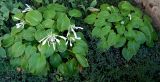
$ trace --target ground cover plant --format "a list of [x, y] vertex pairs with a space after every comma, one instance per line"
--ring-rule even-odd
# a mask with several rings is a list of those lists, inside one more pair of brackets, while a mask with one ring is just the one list
[[0, 55], [3, 59], [4, 58], [6, 57], [6, 53], [3, 47], [1, 47], [1, 43], [2, 37], [5, 33], [9, 33], [11, 31], [8, 29], [11, 29], [7, 26], [9, 26], [10, 20], [10, 15], [12, 14], [14, 14], [21, 11], [17, 8], [22, 7], [22, 4], [19, 2], [15, 2], [14, 5], [12, 0], [1, 0], [0, 3]]
[[70, 18], [75, 17], [79, 17], [81, 16], [81, 12], [79, 10], [73, 9], [68, 12], [70, 19], [67, 15], [67, 8], [62, 5], [58, 4], [49, 4], [48, 6], [35, 9], [31, 8], [30, 6], [26, 4], [26, 8], [21, 12], [16, 14], [12, 17], [14, 21], [18, 21], [18, 23], [11, 29], [11, 33], [7, 34], [5, 34], [2, 38], [2, 45], [7, 51], [7, 55], [10, 59], [10, 63], [18, 69], [23, 71], [23, 70], [33, 74], [40, 75], [47, 75], [48, 71], [52, 68], [54, 69], [58, 69], [58, 73], [60, 73], [67, 76], [75, 74], [82, 67], [89, 67], [88, 62], [86, 58], [85, 57], [87, 54], [88, 50], [88, 46], [86, 43], [82, 33], [80, 32], [77, 33], [75, 30], [81, 30], [84, 28], [80, 27], [76, 27], [74, 23], [72, 22], [71, 22]]
[[89, 24], [93, 25], [94, 27], [92, 31], [92, 36], [100, 39], [99, 43], [97, 45], [100, 51], [101, 50], [107, 50], [111, 47], [118, 48], [123, 48], [122, 50], [122, 54], [124, 58], [128, 61], [135, 55], [136, 55], [139, 49], [142, 44], [146, 43], [146, 45], [150, 47], [154, 45], [154, 41], [157, 40], [157, 35], [151, 24], [151, 20], [147, 15], [143, 15], [141, 11], [137, 8], [132, 5], [128, 2], [127, 1], [123, 1], [119, 3], [118, 7], [111, 6], [107, 4], [102, 4], [100, 7], [100, 11], [91, 13], [90, 15], [86, 17], [84, 21]]
[[[147, 45], [141, 45], [137, 53], [137, 55], [133, 56], [131, 60], [129, 61], [124, 60], [121, 53], [123, 48], [116, 48], [112, 47], [107, 50], [103, 52], [97, 50], [97, 46], [96, 46], [100, 39], [96, 38], [94, 38], [91, 34], [92, 28], [90, 28], [94, 26], [84, 23], [84, 18], [89, 14], [88, 10], [91, 11], [95, 9], [97, 11], [100, 5], [104, 3], [112, 4], [113, 5], [117, 7], [119, 2], [122, 0], [92, 0], [79, 0], [41, 0], [28, 0], [18, 0], [21, 2], [25, 5], [25, 4], [29, 4], [29, 11], [23, 13], [23, 17], [21, 18], [22, 14], [19, 13], [14, 16], [13, 15], [9, 17], [10, 22], [7, 22], [6, 24], [8, 28], [12, 28], [10, 33], [8, 34], [14, 34], [14, 37], [18, 35], [19, 39], [22, 38], [23, 45], [36, 45], [44, 43], [42, 42], [38, 42], [38, 40], [33, 41], [29, 41], [25, 39], [29, 38], [31, 37], [23, 36], [25, 35], [32, 35], [32, 33], [26, 33], [20, 37], [22, 33], [28, 29], [31, 25], [28, 23], [25, 24], [23, 29], [19, 32], [20, 31], [16, 32], [15, 28], [22, 25], [23, 27], [23, 21], [25, 21], [26, 23], [25, 16], [30, 10], [31, 7], [34, 10], [43, 11], [43, 7], [47, 7], [51, 2], [51, 4], [54, 2], [62, 4], [69, 8], [65, 13], [72, 23], [76, 25], [77, 26], [82, 26], [83, 30], [79, 29], [79, 30], [74, 29], [79, 37], [82, 34], [78, 31], [82, 31], [88, 45], [88, 52], [86, 57], [89, 63], [89, 67], [84, 69], [80, 68], [82, 67], [79, 63], [80, 71], [80, 72], [75, 73], [75, 75], [71, 77], [67, 77], [71, 75], [63, 76], [63, 78], [59, 72], [58, 72], [56, 68], [54, 68], [50, 62], [50, 58], [46, 58], [47, 62], [49, 62], [50, 67], [47, 76], [41, 76], [41, 74], [35, 73], [30, 74], [28, 69], [24, 69], [25, 64], [23, 64], [23, 66], [20, 65], [17, 67], [16, 64], [11, 63], [10, 60], [15, 59], [21, 59], [24, 55], [20, 57], [12, 57], [8, 55], [3, 55], [5, 56], [0, 57], [0, 81], [3, 82], [38, 82], [36, 81], [43, 82], [55, 82], [59, 81], [66, 82], [108, 82], [114, 82], [118, 81], [123, 82], [129, 81], [144, 82], [148, 81], [151, 82], [158, 82], [160, 81], [159, 76], [160, 78], [159, 71], [159, 62], [160, 54], [159, 56], [160, 51], [159, 50], [160, 46], [159, 43], [159, 39], [152, 48], [145, 46]], [[58, 32], [58, 35], [65, 36], [66, 36], [67, 32], [67, 30], [63, 32]], [[66, 58], [62, 58], [64, 63], [68, 61], [66, 60], [71, 60]], [[45, 28], [41, 28], [46, 30], [51, 29], [52, 28]], [[81, 15], [80, 13], [77, 9], [77, 8], [82, 11]], [[46, 23], [42, 23], [44, 24], [39, 26], [45, 26]], [[72, 60], [72, 58], [77, 59], [73, 56], [70, 56]], [[69, 43], [67, 48], [71, 48]], [[1, 52], [5, 53], [5, 52], [4, 48]], [[61, 52], [58, 52], [59, 55], [62, 56]], [[26, 6], [22, 8], [20, 9], [23, 10]], [[72, 46], [73, 48], [75, 43], [74, 42]], [[13, 22], [11, 18], [14, 18], [12, 19], [16, 22]], [[54, 20], [56, 23], [56, 19], [51, 19]], [[43, 21], [46, 20], [43, 17]], [[13, 27], [10, 27], [14, 25], [17, 25]], [[38, 48], [36, 52], [39, 52]], [[46, 36], [49, 32], [45, 34]], [[19, 18], [20, 18], [22, 19], [20, 21]], [[37, 27], [34, 28], [37, 30]], [[142, 11], [142, 15], [144, 14]], [[5, 34], [5, 32], [2, 33]], [[56, 47], [58, 47], [57, 44]], [[6, 46], [5, 49], [7, 49]], [[14, 28], [14, 33], [13, 31]]]

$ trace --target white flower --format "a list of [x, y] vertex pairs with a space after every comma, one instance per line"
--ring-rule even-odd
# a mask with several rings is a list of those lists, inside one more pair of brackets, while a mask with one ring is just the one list
[[121, 24], [124, 25], [125, 21], [121, 21]]
[[20, 20], [20, 19], [14, 16], [14, 19], [19, 20]]
[[57, 38], [60, 38], [66, 40], [67, 38], [63, 36], [57, 35], [51, 32], [50, 34], [49, 34], [38, 42], [42, 43], [42, 45], [46, 45], [44, 44], [48, 43], [48, 46], [53, 45], [53, 49], [55, 50], [56, 49], [56, 45], [57, 43], [60, 44], [60, 40]]
[[16, 28], [24, 28], [25, 23], [26, 22], [22, 21], [21, 22], [16, 24]]
[[[82, 29], [80, 30], [84, 29], [81, 27], [77, 27], [74, 25], [70, 25], [69, 30], [68, 28], [67, 39], [68, 39], [66, 43], [67, 46], [69, 42], [69, 44], [72, 48], [72, 42], [74, 42], [76, 40], [80, 40], [81, 38], [77, 36], [77, 35], [74, 29]], [[73, 33], [73, 37], [72, 34], [71, 33]]]
[[131, 14], [128, 14], [129, 19], [131, 20], [132, 18]]
[[28, 4], [24, 4], [26, 5], [26, 8], [21, 12], [23, 13], [33, 10]]

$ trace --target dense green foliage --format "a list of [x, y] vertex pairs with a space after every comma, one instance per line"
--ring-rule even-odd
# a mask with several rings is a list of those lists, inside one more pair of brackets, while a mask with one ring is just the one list
[[[15, 40], [22, 41], [22, 44], [16, 43], [18, 47], [12, 48], [14, 49], [14, 55], [8, 55], [5, 50], [9, 50], [8, 47], [3, 47], [5, 48], [0, 47], [0, 82], [55, 82], [59, 81], [66, 82], [118, 82], [116, 81], [125, 82], [160, 82], [159, 76], [160, 77], [159, 73], [160, 69], [159, 61], [160, 55], [159, 56], [160, 50], [159, 51], [160, 45], [157, 41], [153, 47], [154, 48], [147, 47], [142, 45], [136, 55], [128, 62], [122, 58], [121, 52], [124, 46], [121, 48], [115, 48], [111, 47], [110, 49], [103, 52], [97, 50], [96, 45], [98, 39], [93, 38], [91, 34], [91, 26], [84, 23], [83, 17], [86, 17], [88, 14], [88, 10], [92, 11], [95, 10], [97, 11], [96, 7], [98, 8], [101, 4], [106, 3], [111, 4], [118, 7], [118, 3], [124, 0], [8, 0], [9, 2], [13, 2], [6, 6], [11, 6], [19, 1], [25, 4], [32, 5], [33, 9], [40, 12], [43, 16], [42, 17], [41, 25], [36, 25], [40, 20], [35, 20], [30, 15], [34, 15], [34, 18], [39, 19], [38, 14], [32, 13], [29, 14], [29, 16], [26, 16], [27, 13], [32, 12], [31, 11], [23, 13], [18, 13], [13, 16], [13, 19], [15, 22], [12, 21], [11, 16], [12, 15], [11, 10], [9, 14], [9, 18], [6, 20], [2, 20], [7, 28], [7, 31], [0, 31], [1, 35], [6, 34], [5, 37], [7, 38], [1, 38], [0, 39], [0, 45], [1, 47], [1, 39], [3, 44], [5, 39], [6, 43], [2, 45], [8, 46], [12, 44], [12, 40], [15, 45]], [[87, 42], [89, 47], [87, 57], [85, 53], [80, 53], [83, 52], [83, 48], [79, 47], [74, 45], [81, 45], [79, 44], [73, 43], [73, 46], [67, 46], [67, 53], [60, 52], [61, 50], [63, 51], [65, 47], [61, 48], [56, 45], [56, 52], [53, 52], [53, 47], [49, 48], [46, 45], [44, 48], [40, 48], [40, 44], [39, 40], [49, 33], [48, 29], [52, 29], [52, 25], [56, 24], [58, 22], [57, 18], [57, 12], [64, 12], [70, 20], [69, 20], [71, 24], [74, 24], [78, 26], [82, 26], [85, 28], [82, 31]], [[47, 64], [49, 67], [45, 66], [48, 68], [49, 72], [47, 76], [39, 76], [28, 73], [29, 71], [24, 63], [25, 59], [24, 55], [25, 56], [29, 57], [31, 53], [33, 53], [36, 51], [40, 56], [35, 55], [30, 58], [30, 62], [26, 61], [29, 63], [37, 61], [41, 63], [31, 63], [32, 69], [37, 69], [45, 63], [40, 61], [45, 60], [41, 54], [45, 54]], [[78, 68], [80, 72], [71, 77], [62, 77], [58, 68], [58, 72], [56, 68], [58, 64], [54, 64], [59, 62], [59, 60], [63, 62], [64, 67], [67, 66], [67, 68], [71, 69], [75, 60], [79, 65]], [[50, 4], [55, 2], [67, 6], [66, 10], [58, 7], [59, 9], [64, 11], [51, 11], [47, 9], [44, 16], [43, 10]], [[85, 55], [84, 57], [86, 57], [89, 63], [89, 67], [83, 70], [81, 63], [86, 63], [83, 61], [78, 62], [76, 61], [80, 60], [84, 58], [76, 58], [75, 54], [71, 51]], [[64, 24], [66, 24], [62, 19], [63, 23], [62, 25], [60, 18], [58, 27], [59, 26], [61, 30], [56, 29], [57, 35], [66, 36], [68, 30], [63, 29]], [[17, 22], [20, 26], [19, 21], [21, 24], [25, 22], [24, 28], [20, 28], [17, 31], [17, 25], [11, 28], [11, 33], [8, 34], [10, 27], [16, 24]], [[25, 45], [25, 50], [23, 55], [19, 57], [12, 57], [14, 56], [18, 56], [21, 54], [15, 54], [16, 53], [23, 53], [15, 50], [19, 48], [23, 49], [23, 45]], [[13, 59], [20, 59], [21, 63], [14, 62]], [[66, 41], [60, 38], [59, 38], [62, 45]], [[73, 70], [68, 70], [64, 68], [65, 71], [71, 72]], [[112, 27], [112, 29], [116, 32], [116, 28]], [[77, 32], [78, 36], [82, 35], [82, 33], [78, 33]], [[51, 53], [57, 53], [55, 54], [50, 56]], [[38, 37], [39, 35], [43, 35], [43, 37]], [[131, 2], [134, 0], [126, 0]], [[10, 9], [16, 8], [12, 6]], [[45, 28], [46, 33], [43, 33]], [[83, 12], [78, 11], [77, 8]], [[82, 40], [85, 39], [81, 36]], [[9, 3], [5, 2], [5, 5]], [[36, 30], [40, 28], [42, 30]], [[7, 0], [0, 0], [3, 1], [7, 1]], [[18, 5], [23, 5], [18, 3]], [[9, 37], [11, 39], [6, 39]], [[38, 64], [43, 64], [39, 66]], [[59, 67], [63, 67], [62, 65]], [[63, 32], [61, 31], [66, 30]], [[43, 31], [42, 33], [39, 32]], [[21, 60], [22, 57], [22, 62]]]
[[14, 14], [18, 12], [19, 12], [21, 11], [17, 8], [22, 6], [21, 3], [15, 2], [14, 5], [12, 0], [1, 0], [0, 3], [0, 35], [1, 37], [4, 33], [9, 32], [9, 28], [7, 28], [7, 23], [11, 22], [10, 21], [9, 18], [10, 18], [10, 14]]
[[89, 24], [94, 25], [94, 27], [92, 31], [92, 36], [100, 39], [99, 43], [97, 45], [99, 50], [100, 49], [107, 50], [111, 47], [113, 46], [115, 48], [123, 48], [122, 50], [122, 54], [125, 59], [129, 61], [134, 55], [136, 55], [139, 49], [142, 44], [146, 43], [146, 45], [150, 47], [153, 46], [154, 42], [154, 40], [157, 40], [157, 35], [153, 28], [151, 24], [151, 20], [147, 15], [143, 15], [143, 13], [137, 8], [133, 6], [128, 2], [127, 1], [123, 1], [119, 3], [118, 8], [107, 4], [102, 4], [100, 7], [100, 11], [98, 12], [94, 12], [87, 16], [84, 21]]
[[[23, 11], [14, 15], [13, 18], [14, 21], [18, 21], [21, 23], [17, 23], [16, 26], [12, 27], [11, 32], [12, 33], [6, 34], [2, 37], [2, 45], [7, 51], [7, 55], [10, 59], [10, 62], [13, 66], [25, 71], [38, 75], [47, 75], [48, 71], [51, 69], [58, 69], [58, 73], [69, 76], [74, 74], [77, 73], [79, 68], [84, 67], [89, 67], [88, 62], [86, 58], [84, 57], [86, 56], [88, 51], [88, 47], [85, 41], [84, 40], [83, 34], [79, 32], [77, 33], [74, 31], [77, 29], [83, 29], [83, 28], [75, 26], [68, 17], [67, 14], [67, 8], [62, 5], [56, 4], [49, 4], [49, 5], [45, 7], [41, 7], [37, 9], [33, 9], [27, 5], [26, 4], [27, 8]], [[70, 17], [79, 17], [81, 16], [81, 12], [75, 9], [74, 10], [70, 10], [69, 13]]]
[[10, 14], [14, 14], [18, 12], [19, 12], [21, 11], [17, 8], [21, 6], [21, 3], [15, 2], [14, 5], [12, 0], [1, 0], [0, 3], [0, 57], [5, 58], [6, 57], [6, 53], [4, 49], [4, 48], [1, 47], [1, 43], [2, 37], [5, 33], [9, 33], [9, 28], [7, 26], [9, 25], [7, 25], [10, 21], [9, 17], [10, 19]]

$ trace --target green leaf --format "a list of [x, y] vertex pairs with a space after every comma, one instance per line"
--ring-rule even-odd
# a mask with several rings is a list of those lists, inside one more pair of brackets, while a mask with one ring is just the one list
[[29, 46], [26, 47], [25, 51], [25, 55], [26, 59], [30, 58], [31, 55], [37, 52], [37, 48], [34, 46], [29, 45]]
[[120, 15], [122, 14], [117, 13], [113, 13], [109, 15], [108, 21], [111, 22], [117, 22], [122, 20], [124, 18]]
[[130, 11], [134, 9], [134, 7], [127, 1], [124, 1], [120, 2], [118, 6], [120, 9]]
[[140, 44], [137, 42], [133, 40], [131, 40], [129, 41], [127, 47], [128, 45], [128, 50], [134, 55], [136, 55], [140, 47]]
[[42, 29], [40, 29], [36, 31], [35, 34], [35, 38], [38, 42], [39, 41], [45, 37], [47, 36], [46, 31]]
[[71, 75], [71, 76], [77, 73], [78, 71], [78, 65], [76, 60], [74, 59], [72, 59], [68, 61], [67, 60], [66, 64], [68, 71], [69, 75]]
[[135, 41], [139, 43], [140, 44], [141, 44], [145, 43], [146, 39], [146, 37], [144, 33], [139, 31], [136, 31]]
[[101, 27], [105, 26], [107, 22], [106, 21], [105, 19], [96, 19], [94, 26], [97, 27]]
[[16, 26], [14, 26], [13, 28], [12, 26], [11, 35], [15, 35], [20, 32], [21, 32], [23, 28], [16, 28]]
[[56, 15], [56, 14], [55, 10], [51, 9], [46, 9], [48, 10], [44, 10], [43, 15], [44, 19], [54, 19]]
[[53, 46], [49, 46], [48, 44], [42, 45], [40, 44], [38, 47], [39, 52], [47, 57], [47, 58], [51, 56], [55, 51], [53, 48]]
[[90, 5], [90, 7], [95, 7], [97, 4], [97, 0], [93, 0]]
[[17, 8], [13, 8], [10, 12], [13, 14], [16, 14], [21, 13], [21, 10]]
[[5, 17], [5, 20], [8, 20], [9, 16], [9, 12], [10, 10], [6, 7], [8, 6], [1, 6], [0, 10], [2, 14], [3, 17]]
[[43, 55], [38, 53], [34, 53], [29, 59], [29, 72], [34, 73], [32, 74], [42, 75], [46, 74], [43, 72], [47, 72], [46, 69], [47, 71], [46, 67], [47, 69], [47, 64], [46, 57]]
[[142, 9], [136, 8], [134, 8], [135, 13], [133, 14], [136, 16], [140, 17], [141, 18], [143, 14], [144, 13], [140, 10]]
[[138, 17], [133, 17], [135, 18], [131, 18], [133, 19], [128, 23], [127, 28], [130, 28], [128, 29], [133, 28], [140, 28], [145, 25], [143, 25], [143, 20], [142, 19]]
[[128, 30], [130, 31], [125, 31], [124, 36], [127, 38], [125, 39], [131, 40], [135, 38], [136, 36], [136, 31], [134, 30]]
[[69, 15], [72, 17], [81, 17], [82, 15], [81, 11], [80, 11], [76, 9], [73, 9], [69, 11]]
[[[23, 16], [23, 13], [18, 13], [16, 14], [12, 17], [14, 21], [18, 21], [18, 19], [22, 19]], [[18, 18], [18, 19], [17, 18]]]
[[24, 70], [28, 70], [28, 59], [26, 55], [23, 56], [19, 58], [20, 60], [20, 64], [21, 66], [20, 67]]
[[87, 60], [83, 55], [75, 54], [76, 58], [80, 64], [84, 67], [89, 67], [88, 61]]
[[15, 39], [14, 42], [21, 41], [22, 41], [23, 37], [22, 38], [23, 34], [21, 31], [20, 33], [19, 33], [15, 35]]
[[122, 53], [123, 57], [128, 61], [132, 58], [134, 54], [130, 52], [127, 48], [123, 48]]
[[60, 55], [56, 53], [54, 54], [53, 54], [49, 57], [49, 61], [51, 65], [53, 68], [57, 68], [62, 62], [62, 59]]
[[102, 37], [101, 36], [100, 33], [102, 33], [101, 30], [101, 28], [96, 27], [94, 28], [93, 28], [92, 32], [92, 36], [98, 38]]
[[107, 43], [109, 46], [112, 46], [116, 44], [117, 42], [117, 38], [118, 40], [117, 35], [113, 30], [111, 30], [108, 36]]
[[100, 5], [101, 12], [102, 11], [103, 11], [107, 10], [108, 12], [108, 7], [111, 5], [108, 4], [104, 4]]
[[21, 65], [21, 58], [13, 58], [11, 59], [10, 60], [10, 64], [14, 67], [22, 66]]
[[67, 76], [68, 75], [68, 71], [67, 66], [65, 63], [63, 63], [59, 65], [57, 70], [63, 75]]
[[144, 26], [140, 28], [140, 32], [141, 31], [145, 34], [146, 38], [146, 40], [147, 46], [151, 46], [149, 47], [153, 46], [152, 34], [148, 26], [146, 25], [144, 25]]
[[7, 56], [6, 57], [6, 52], [4, 48], [0, 47], [0, 58], [6, 58]]
[[35, 10], [31, 11], [30, 10], [27, 14], [26, 12], [25, 18], [26, 22], [30, 24], [31, 26], [35, 26], [39, 24], [40, 24], [40, 23], [42, 20], [42, 15], [39, 11]]
[[56, 10], [54, 11], [61, 12], [66, 12], [67, 8], [65, 6], [58, 4], [50, 4], [46, 7], [49, 9]]
[[29, 29], [23, 30], [22, 34], [23, 32], [23, 39], [27, 40], [28, 41], [33, 41], [34, 39], [34, 34], [36, 31], [36, 29], [32, 27], [27, 28]]
[[82, 40], [77, 40], [79, 41], [75, 41], [77, 42], [75, 43], [73, 48], [72, 49], [73, 53], [81, 55], [86, 56], [86, 55], [88, 51], [88, 46], [86, 42]]
[[109, 9], [111, 13], [119, 13], [120, 12], [118, 8], [113, 6], [111, 6], [107, 9]]
[[42, 22], [43, 28], [53, 28], [53, 26], [55, 22], [55, 21], [51, 19], [47, 19]]
[[14, 42], [14, 37], [13, 37], [9, 34], [5, 34], [3, 37], [2, 41], [2, 45], [3, 47], [7, 47], [11, 46]]
[[65, 52], [67, 50], [67, 46], [65, 41], [64, 40], [60, 40], [60, 44], [57, 44], [57, 50], [60, 52]]
[[54, 4], [54, 7], [55, 11], [60, 12], [64, 12], [68, 9], [63, 5], [57, 4]]
[[97, 18], [100, 19], [108, 19], [110, 14], [108, 11], [102, 11], [98, 13]]
[[123, 47], [125, 44], [127, 40], [126, 39], [124, 36], [120, 36], [117, 40], [116, 46], [115, 44], [114, 47], [116, 48]]
[[91, 14], [87, 16], [84, 20], [84, 22], [88, 23], [89, 24], [93, 24], [95, 22], [97, 15], [95, 14]]
[[[111, 30], [111, 27], [106, 25], [107, 26], [102, 27], [101, 32], [99, 33], [101, 33], [101, 37], [109, 36], [108, 35]], [[100, 34], [96, 34], [99, 35], [100, 35]]]
[[57, 29], [61, 32], [65, 31], [66, 29], [67, 31], [70, 25], [70, 20], [67, 16], [66, 14], [62, 13], [60, 13], [59, 17], [58, 15], [57, 24]]
[[[25, 50], [25, 45], [24, 45], [20, 42], [16, 42], [16, 43], [12, 45], [11, 50], [12, 54], [10, 55], [13, 57], [19, 57], [23, 55]], [[16, 50], [15, 51], [15, 49], [16, 49]]]
[[92, 32], [92, 36], [97, 38], [101, 38], [107, 36], [108, 36], [108, 34], [110, 31], [111, 30], [111, 26], [109, 25], [104, 25], [106, 26], [99, 28], [101, 27], [97, 27], [93, 28]]
[[118, 33], [118, 34], [123, 35], [125, 31], [125, 26], [121, 25], [116, 25], [116, 27], [115, 27]]
[[150, 17], [145, 15], [143, 16], [144, 22], [144, 24], [148, 26], [152, 36], [152, 40], [158, 40], [158, 36], [154, 29], [153, 28], [152, 24], [151, 23], [152, 21]]

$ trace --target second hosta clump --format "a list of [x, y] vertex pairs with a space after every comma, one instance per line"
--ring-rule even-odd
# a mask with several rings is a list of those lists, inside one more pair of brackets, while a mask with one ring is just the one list
[[122, 54], [125, 59], [129, 61], [134, 55], [136, 55], [139, 49], [142, 44], [146, 44], [148, 46], [153, 46], [154, 40], [157, 40], [157, 36], [156, 33], [152, 27], [151, 23], [151, 19], [146, 15], [142, 15], [144, 14], [137, 8], [133, 6], [128, 2], [127, 1], [123, 1], [119, 3], [118, 7], [111, 6], [107, 4], [104, 4], [100, 6], [100, 11], [96, 12], [93, 12], [85, 18], [85, 22], [94, 26], [93, 30], [92, 31], [92, 36], [100, 39], [99, 43], [97, 45], [99, 49], [108, 49], [111, 47], [119, 48], [122, 47]]
[[86, 43], [82, 33], [80, 32], [76, 32], [77, 30], [81, 30], [84, 28], [80, 27], [76, 27], [74, 23], [72, 23], [70, 18], [75, 17], [80, 17], [81, 15], [80, 11], [79, 11], [75, 9], [71, 10], [68, 13], [68, 9], [62, 5], [56, 4], [50, 4], [50, 5], [36, 9], [32, 9], [29, 5], [25, 5], [28, 7], [20, 13], [15, 14], [13, 17], [14, 21], [20, 22], [18, 23], [11, 29], [11, 33], [5, 35], [2, 39], [2, 45], [7, 51], [7, 55], [10, 59], [10, 63], [14, 66], [21, 69], [34, 74], [41, 75], [46, 75], [49, 70], [52, 69], [57, 69], [59, 73], [63, 74], [64, 75], [72, 75], [78, 72], [79, 68], [83, 67], [87, 67], [89, 66], [86, 58], [86, 55], [88, 51], [88, 47]]

